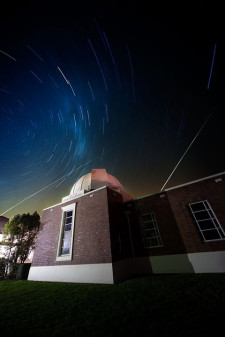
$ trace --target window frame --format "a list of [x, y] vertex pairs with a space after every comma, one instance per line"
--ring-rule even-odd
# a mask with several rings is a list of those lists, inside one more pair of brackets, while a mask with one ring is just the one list
[[[150, 213], [145, 213], [141, 214], [142, 231], [142, 235], [145, 249], [146, 248], [159, 248], [163, 247], [163, 243], [161, 235], [157, 221], [156, 217], [155, 212], [148, 212]], [[156, 238], [158, 242], [158, 245], [150, 246], [152, 245], [146, 243], [151, 241], [150, 240], [146, 235], [145, 223], [149, 223], [148, 222], [153, 224], [154, 228], [148, 230], [154, 230], [156, 235], [152, 238]], [[143, 217], [147, 215], [150, 215], [150, 220], [148, 221], [144, 221]]]
[[[219, 221], [208, 200], [202, 200], [200, 201], [199, 201], [188, 204], [188, 207], [192, 217], [194, 223], [198, 231], [202, 241], [205, 242], [209, 242], [225, 240], [225, 231], [221, 225]], [[205, 232], [209, 231], [212, 230], [216, 230], [219, 237], [220, 238], [214, 239], [206, 239], [204, 233]], [[203, 229], [201, 227], [201, 221], [207, 221], [209, 219], [214, 227]], [[204, 219], [197, 219], [196, 215], [195, 214], [200, 212], [207, 212], [208, 214], [208, 218]], [[201, 203], [204, 207], [204, 209], [195, 211], [193, 211], [192, 206], [193, 205], [199, 204]], [[222, 231], [222, 236], [221, 234]]]
[[[74, 229], [75, 225], [75, 217], [76, 203], [72, 203], [74, 204], [67, 205], [63, 207], [61, 207], [62, 211], [61, 220], [59, 237], [58, 242], [56, 258], [56, 261], [63, 261], [72, 260], [73, 246]], [[64, 225], [65, 214], [70, 211], [72, 211], [72, 217], [71, 232], [70, 245], [70, 249], [68, 254], [61, 254], [62, 244], [63, 237], [64, 235], [64, 231], [65, 223]]]

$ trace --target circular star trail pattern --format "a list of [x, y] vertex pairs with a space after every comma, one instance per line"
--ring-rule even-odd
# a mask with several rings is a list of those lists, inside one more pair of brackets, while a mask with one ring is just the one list
[[223, 65], [224, 45], [219, 38], [218, 29], [205, 31], [202, 25], [208, 20], [198, 17], [200, 11], [194, 14], [191, 28], [189, 20], [165, 15], [157, 9], [150, 11], [140, 3], [127, 3], [124, 7], [118, 3], [104, 5], [86, 3], [82, 6], [72, 4], [62, 7], [49, 1], [45, 7], [25, 3], [19, 7], [8, 10], [0, 25], [5, 33], [0, 46], [0, 104], [1, 131], [0, 135], [1, 155], [0, 180], [1, 191], [0, 211], [9, 217], [16, 213], [37, 211], [41, 213], [43, 208], [60, 202], [78, 178], [96, 168], [105, 168], [110, 174], [115, 175], [131, 195], [138, 196], [158, 192], [209, 115], [209, 120], [171, 178], [167, 187], [224, 171], [224, 161], [219, 155], [224, 139], [221, 123], [223, 117], [224, 105], [222, 93], [224, 69]]

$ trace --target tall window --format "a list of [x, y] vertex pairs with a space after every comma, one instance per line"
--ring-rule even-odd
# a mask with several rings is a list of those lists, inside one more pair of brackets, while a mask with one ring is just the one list
[[195, 202], [188, 205], [194, 221], [197, 229], [203, 241], [210, 241], [221, 240], [225, 239], [225, 232], [221, 226], [219, 222], [208, 201], [204, 199], [204, 201]]
[[62, 215], [61, 226], [58, 245], [57, 256], [56, 260], [58, 261], [63, 260], [71, 260], [72, 258], [72, 251], [74, 226], [75, 210], [75, 204], [71, 204], [73, 205], [69, 205], [62, 208]]
[[145, 248], [163, 247], [162, 241], [157, 223], [155, 215], [155, 213], [151, 212], [153, 213], [143, 214], [142, 217], [142, 229], [144, 244]]

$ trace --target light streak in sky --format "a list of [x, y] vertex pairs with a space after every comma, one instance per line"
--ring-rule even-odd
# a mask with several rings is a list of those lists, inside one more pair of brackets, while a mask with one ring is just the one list
[[83, 115], [82, 107], [80, 105], [80, 109], [82, 120], [82, 122], [84, 118]]
[[32, 71], [30, 71], [34, 77], [38, 79], [41, 84], [43, 84], [43, 83], [37, 75]]
[[57, 67], [57, 68], [60, 72], [67, 84], [69, 84], [69, 81], [64, 74], [60, 68], [61, 67]]
[[131, 76], [132, 84], [133, 98], [135, 104], [135, 98], [134, 83], [134, 75], [133, 68], [132, 64], [131, 57], [129, 50], [128, 45], [126, 46], [127, 48], [129, 59], [131, 70]]
[[113, 63], [115, 63], [111, 50], [107, 37], [104, 31], [103, 30], [103, 34], [104, 36], [109, 50]]
[[109, 122], [108, 117], [108, 109], [107, 104], [105, 104], [106, 118], [107, 124]]
[[50, 161], [53, 156], [53, 153], [46, 162], [47, 163]]
[[16, 61], [16, 59], [11, 56], [10, 55], [6, 53], [1, 50], [0, 51], [0, 52], [13, 60]]
[[179, 129], [177, 137], [179, 138], [181, 134], [181, 131], [183, 127], [184, 121], [184, 108], [182, 111], [182, 115]]
[[70, 87], [72, 91], [74, 96], [76, 97], [76, 95], [72, 86], [70, 82], [66, 77], [65, 75], [60, 68], [61, 67], [57, 67], [57, 68], [60, 72], [66, 82]]
[[88, 122], [88, 123], [90, 127], [90, 118], [88, 110], [87, 109]]
[[1, 216], [7, 213], [14, 208], [18, 206], [29, 199], [43, 191], [49, 187], [53, 185], [62, 179], [63, 179], [72, 173], [85, 166], [91, 162], [92, 162], [97, 158], [94, 158], [89, 161], [71, 171], [62, 177], [61, 177], [53, 182], [44, 187], [36, 192], [30, 195], [18, 203], [2, 213], [1, 212]]
[[208, 120], [212, 114], [211, 112], [206, 119], [197, 133], [186, 150], [176, 165], [166, 181], [162, 187], [161, 190], [162, 191], [175, 171], [182, 160], [194, 142], [204, 127]]
[[217, 45], [215, 43], [214, 48], [213, 57], [211, 67], [209, 78], [207, 88], [207, 90], [209, 90], [211, 79], [212, 72], [214, 63], [215, 56], [216, 50]]
[[93, 19], [95, 23], [98, 30], [100, 36], [104, 45], [104, 46], [107, 51], [107, 45], [106, 47], [105, 41], [100, 28], [97, 22], [95, 16]]
[[27, 46], [26, 44], [27, 48], [31, 50], [43, 63], [44, 61], [38, 53], [34, 50], [27, 44]]
[[76, 97], [76, 95], [72, 86], [70, 82], [68, 84], [70, 87], [72, 91], [74, 96]]
[[56, 82], [50, 74], [48, 72], [48, 75], [56, 87], [59, 88], [59, 87]]
[[89, 81], [88, 82], [89, 88], [94, 102], [94, 100], [95, 100], [93, 92]]
[[58, 117], [60, 125], [61, 125], [61, 120], [59, 112], [58, 113]]
[[73, 143], [71, 139], [70, 144], [68, 151], [69, 153], [71, 149]]
[[9, 94], [9, 92], [7, 90], [0, 88], [0, 90], [4, 92], [5, 93]]
[[76, 118], [74, 112], [73, 114], [74, 120], [74, 125], [76, 129]]
[[103, 149], [100, 159], [100, 163], [102, 159], [104, 154], [104, 146]]
[[101, 66], [95, 51], [89, 38], [88, 40], [89, 44], [92, 50], [97, 62], [102, 75], [106, 90], [107, 92], [108, 90], [104, 74]]

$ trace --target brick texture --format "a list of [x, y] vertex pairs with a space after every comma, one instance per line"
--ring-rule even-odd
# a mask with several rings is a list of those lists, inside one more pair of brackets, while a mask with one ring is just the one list
[[[225, 180], [216, 183], [214, 177], [205, 180], [183, 186], [160, 193], [134, 200], [123, 202], [123, 195], [107, 187], [93, 191], [75, 199], [54, 206], [43, 211], [41, 226], [38, 236], [32, 266], [50, 266], [66, 264], [82, 264], [109, 263], [133, 257], [165, 255], [225, 250], [225, 240], [208, 242], [202, 242], [188, 209], [187, 205], [196, 201], [208, 200], [221, 225], [225, 230]], [[76, 203], [75, 226], [73, 242], [73, 252], [71, 261], [56, 261], [57, 250], [62, 213], [61, 208], [72, 203]], [[141, 214], [155, 212], [156, 218], [163, 244], [163, 247], [144, 248], [141, 226]]]
[[154, 212], [156, 217], [157, 224], [159, 229], [163, 245], [162, 247], [154, 247], [145, 249], [146, 254], [150, 256], [162, 255], [179, 254], [185, 253], [186, 251], [183, 240], [177, 226], [176, 220], [173, 213], [169, 202], [166, 193], [151, 195], [135, 201], [136, 213], [137, 221], [140, 227], [141, 221], [141, 215]]
[[225, 250], [225, 240], [207, 242], [203, 242], [200, 237], [187, 207], [188, 204], [200, 201], [207, 200], [210, 204], [220, 223], [225, 231], [225, 174], [221, 182], [215, 182], [216, 177], [208, 179], [167, 191], [168, 198], [177, 223], [177, 225], [188, 253], [215, 251]]
[[[43, 211], [41, 226], [38, 236], [33, 261], [32, 266], [37, 266], [81, 264], [108, 263], [112, 261], [111, 255], [110, 238], [110, 233], [108, 213], [107, 193], [107, 189], [106, 188], [92, 192], [79, 198], [74, 199], [52, 207]], [[72, 260], [68, 261], [56, 261], [57, 250], [62, 213], [62, 209], [61, 208], [72, 203], [76, 203], [76, 209]]]

